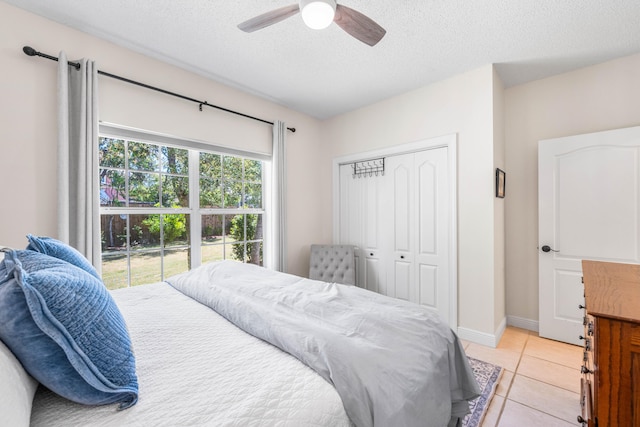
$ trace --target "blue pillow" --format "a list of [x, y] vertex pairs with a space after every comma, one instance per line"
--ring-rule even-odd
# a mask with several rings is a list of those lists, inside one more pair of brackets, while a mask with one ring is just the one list
[[126, 409], [137, 402], [138, 388], [134, 357], [126, 324], [116, 304], [102, 282], [81, 269], [62, 260], [30, 250], [7, 252], [0, 266], [0, 338], [12, 351], [29, 373], [41, 383], [58, 394], [75, 402], [90, 405], [99, 405], [120, 402], [119, 409]]
[[26, 249], [42, 253], [68, 262], [86, 271], [95, 277], [101, 279], [99, 275], [91, 263], [76, 249], [56, 239], [48, 237], [40, 237], [29, 234], [27, 236], [29, 243]]

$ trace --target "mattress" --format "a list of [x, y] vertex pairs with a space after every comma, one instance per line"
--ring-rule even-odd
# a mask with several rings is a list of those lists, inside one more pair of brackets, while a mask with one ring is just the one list
[[186, 296], [164, 282], [113, 291], [113, 295], [127, 323], [135, 352], [140, 394], [138, 403], [129, 409], [117, 411], [117, 405], [90, 407], [70, 402], [41, 387], [34, 398], [31, 425], [44, 427], [69, 426], [300, 426], [352, 426], [336, 389], [315, 372], [292, 356], [265, 342], [242, 331], [209, 308]]

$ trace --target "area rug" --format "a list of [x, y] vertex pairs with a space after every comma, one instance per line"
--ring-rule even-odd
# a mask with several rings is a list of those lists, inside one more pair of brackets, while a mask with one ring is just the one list
[[472, 412], [463, 419], [462, 427], [479, 427], [483, 420], [492, 398], [494, 395], [501, 376], [504, 371], [502, 367], [476, 359], [468, 357], [471, 366], [475, 377], [481, 389], [481, 395], [469, 403], [469, 408]]

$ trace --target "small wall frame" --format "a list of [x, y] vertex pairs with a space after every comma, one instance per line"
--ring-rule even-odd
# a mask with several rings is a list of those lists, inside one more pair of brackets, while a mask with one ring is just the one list
[[505, 196], [506, 174], [502, 169], [496, 168], [496, 197], [499, 198], [504, 198]]

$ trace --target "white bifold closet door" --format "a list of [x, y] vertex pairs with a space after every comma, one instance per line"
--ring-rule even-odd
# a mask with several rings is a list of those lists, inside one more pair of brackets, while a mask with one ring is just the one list
[[450, 205], [450, 193], [447, 148], [443, 147], [412, 153], [385, 157], [385, 175], [352, 178], [352, 164], [340, 165], [340, 243], [357, 245], [357, 282], [358, 286], [380, 293], [431, 307], [438, 311], [442, 319], [448, 322], [450, 312], [449, 241], [451, 228], [449, 211]]

